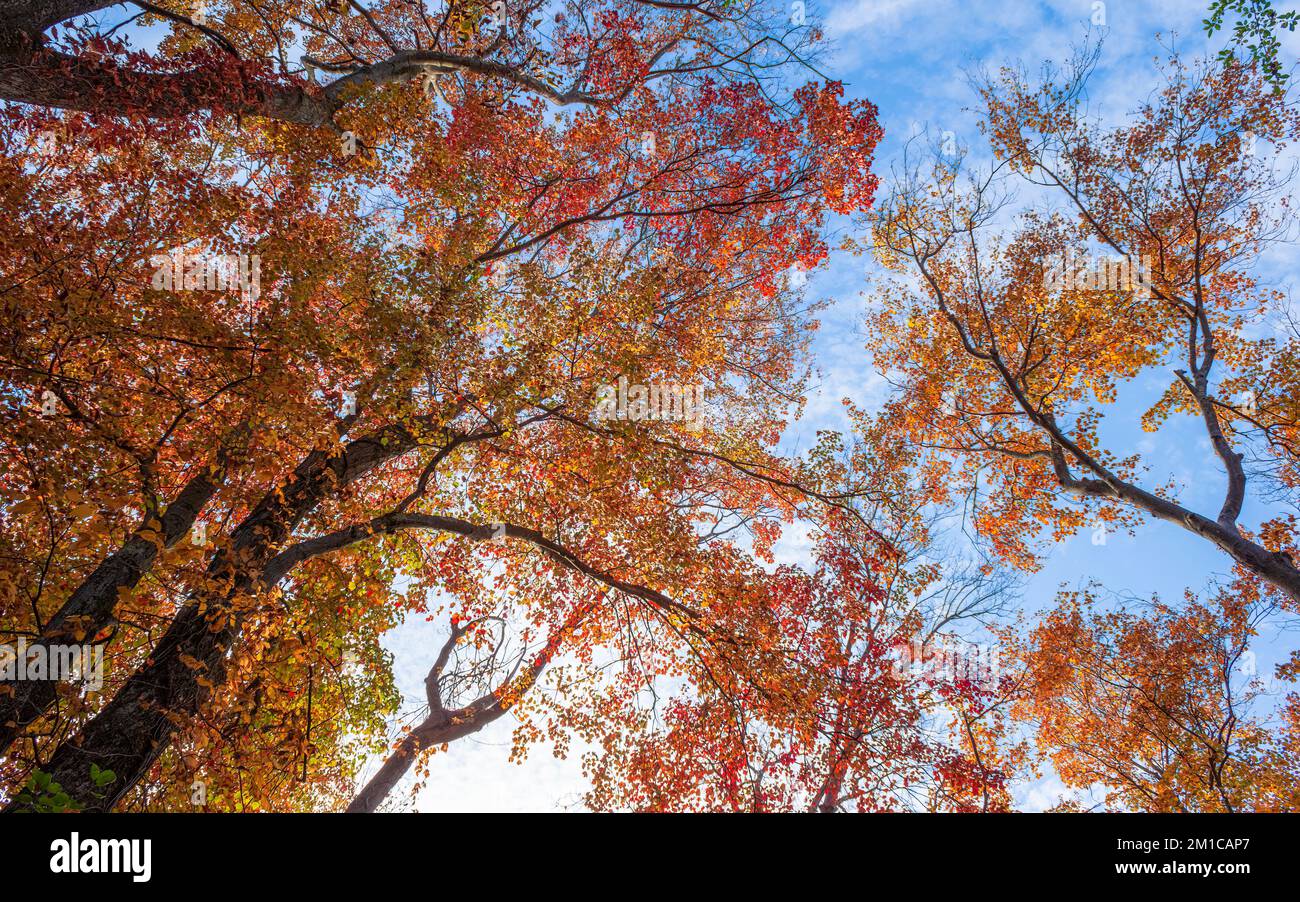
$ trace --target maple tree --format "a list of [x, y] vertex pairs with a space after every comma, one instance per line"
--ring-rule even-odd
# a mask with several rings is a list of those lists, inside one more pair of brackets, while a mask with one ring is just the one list
[[[1300, 604], [1295, 519], [1275, 509], [1246, 526], [1248, 490], [1286, 504], [1300, 484], [1300, 334], [1253, 272], [1260, 252], [1287, 233], [1285, 183], [1272, 163], [1300, 124], [1268, 61], [1168, 65], [1168, 84], [1125, 125], [1104, 130], [1080, 109], [1093, 55], [1036, 87], [1011, 70], [981, 85], [994, 170], [967, 183], [954, 158], [905, 169], [875, 212], [876, 110], [817, 73], [822, 34], [777, 3], [659, 0], [292, 2], [135, 3], [118, 23], [97, 0], [0, 0], [0, 266], [0, 635], [45, 649], [74, 641], [107, 648], [102, 688], [46, 679], [0, 679], [0, 785], [9, 809], [373, 811], [400, 804], [398, 785], [430, 778], [442, 749], [510, 715], [515, 761], [543, 742], [563, 756], [581, 741], [590, 809], [773, 811], [1001, 811], [1044, 756], [1070, 787], [1105, 786], [1109, 806], [1150, 810], [1294, 810], [1300, 710], [1293, 693], [1271, 719], [1237, 669], [1261, 620]], [[954, 673], [1003, 614], [1042, 537], [1136, 524], [1144, 514], [1178, 524], [1227, 553], [1238, 580], [1209, 599], [1105, 610], [1095, 591], [1069, 593], [1034, 627], [996, 631], [1012, 667]], [[825, 431], [802, 458], [777, 453], [784, 429], [803, 409], [815, 309], [794, 276], [824, 261], [831, 215], [868, 218], [877, 255], [901, 277], [876, 294], [871, 349], [899, 390], [877, 412], [850, 405], [852, 440]], [[1158, 433], [1180, 416], [1198, 423], [1228, 483], [1218, 513], [1199, 513], [1170, 486], [1143, 483], [1150, 456], [1111, 449], [1101, 438], [1104, 415], [1137, 377], [1168, 370], [1163, 392], [1134, 425]], [[423, 704], [404, 712], [384, 635], [419, 618], [445, 630], [428, 655]], [[1121, 254], [1147, 293], [1070, 271], [1090, 250]], [[1008, 223], [1001, 188], [1016, 178], [1064, 202]], [[947, 546], [945, 521], [970, 503], [978, 538], [972, 554]], [[809, 536], [812, 565], [776, 564], [776, 543], [792, 524]]]
[[[1009, 693], [998, 674], [937, 666], [945, 636], [960, 621], [989, 618], [1006, 599], [1007, 580], [977, 565], [922, 563], [923, 555], [936, 552], [923, 494], [887, 455], [888, 430], [882, 428], [875, 445], [857, 444], [845, 465], [841, 438], [830, 432], [802, 464], [801, 486], [815, 496], [846, 498], [823, 516], [802, 518], [817, 525], [818, 566], [809, 573], [789, 564], [762, 570], [726, 545], [714, 547], [691, 586], [692, 613], [684, 633], [647, 614], [680, 604], [642, 585], [621, 585], [622, 608], [607, 598], [575, 604], [542, 631], [523, 625], [538, 641], [510, 647], [509, 606], [484, 607], [480, 592], [470, 620], [460, 613], [425, 680], [427, 702], [399, 735], [396, 748], [349, 806], [367, 812], [388, 799], [395, 782], [425, 756], [513, 711], [521, 722], [512, 755], [519, 759], [542, 732], [565, 751], [574, 733], [595, 750], [584, 754], [583, 766], [593, 785], [584, 800], [591, 809], [772, 811], [791, 810], [1004, 810], [1023, 752], [1002, 737]], [[560, 566], [604, 581], [575, 559], [552, 554]]]
[[1034, 729], [1038, 751], [1047, 756], [1066, 785], [1081, 791], [1103, 786], [1108, 804], [1129, 810], [1165, 812], [1236, 811], [1293, 811], [1300, 802], [1295, 723], [1297, 695], [1291, 692], [1277, 718], [1290, 727], [1269, 724], [1263, 683], [1252, 670], [1249, 645], [1261, 622], [1276, 612], [1277, 600], [1256, 579], [1243, 576], [1205, 601], [1190, 593], [1178, 607], [1155, 599], [1145, 606], [1103, 606], [1095, 588], [1061, 593], [1057, 603], [1026, 636], [1017, 636], [1010, 642], [1017, 665], [1024, 668], [1023, 690], [1016, 702], [1017, 715]]
[[[974, 522], [1004, 558], [1021, 566], [1034, 567], [1036, 537], [1065, 538], [1083, 527], [1120, 529], [1148, 516], [1172, 523], [1204, 539], [1250, 572], [1300, 600], [1294, 518], [1284, 513], [1249, 527], [1241, 521], [1251, 482], [1247, 450], [1278, 473], [1294, 467], [1294, 347], [1257, 328], [1284, 305], [1251, 274], [1262, 250], [1286, 234], [1285, 174], [1272, 165], [1268, 145], [1288, 146], [1300, 125], [1295, 109], [1249, 66], [1169, 61], [1163, 87], [1125, 124], [1105, 130], [1083, 107], [1084, 88], [1096, 58], [1095, 48], [1036, 86], [1011, 69], [983, 82], [984, 126], [996, 161], [987, 172], [966, 174], [954, 158], [907, 164], [876, 215], [876, 249], [885, 264], [916, 277], [917, 287], [899, 283], [879, 292], [872, 350], [905, 387], [889, 403], [889, 414], [920, 450], [941, 498], [980, 485]], [[1227, 483], [1218, 510], [1204, 514], [1178, 498], [1178, 486], [1143, 484], [1152, 454], [1110, 448], [1102, 436], [1108, 409], [1138, 377], [1160, 378], [1165, 387], [1134, 426], [1156, 433], [1173, 417], [1195, 417]], [[1027, 209], [1013, 219], [1005, 204], [1011, 178], [1035, 187], [1061, 206]]]
[[788, 654], [787, 682], [802, 687], [801, 696], [776, 709], [755, 693], [719, 692], [711, 685], [673, 697], [658, 720], [647, 715], [634, 730], [592, 732], [602, 751], [585, 762], [593, 784], [586, 803], [595, 810], [862, 811], [996, 811], [1011, 807], [1010, 787], [1027, 765], [1023, 745], [1010, 735], [1009, 708], [1016, 695], [996, 660], [985, 657], [960, 627], [995, 621], [1011, 593], [1010, 575], [979, 560], [963, 560], [941, 541], [947, 517], [928, 501], [929, 492], [905, 461], [906, 446], [883, 419], [848, 448], [841, 436], [827, 432], [807, 459], [823, 488], [854, 486], [853, 515], [873, 524], [869, 534], [850, 528], [850, 515], [838, 511], [811, 534], [816, 568], [807, 572], [789, 565], [777, 569], [768, 608], [800, 642]]
[[[967, 504], [976, 531], [1002, 560], [1022, 570], [1037, 568], [1043, 538], [1061, 540], [1089, 527], [1095, 536], [1154, 517], [1177, 525], [1227, 553], [1237, 580], [1205, 602], [1189, 591], [1179, 606], [1155, 600], [1142, 610], [1100, 603], [1100, 587], [1066, 593], [1030, 630], [1002, 633], [1008, 671], [987, 702], [994, 716], [971, 745], [1023, 777], [1044, 757], [1069, 788], [1105, 787], [1106, 806], [1155, 811], [1294, 810], [1294, 692], [1274, 712], [1242, 665], [1261, 620], [1294, 615], [1300, 596], [1294, 515], [1296, 360], [1295, 332], [1281, 295], [1262, 286], [1254, 270], [1265, 248], [1289, 234], [1286, 172], [1273, 162], [1298, 134], [1295, 107], [1254, 64], [1168, 61], [1162, 87], [1123, 124], [1105, 128], [1085, 103], [1098, 49], [1080, 51], [1064, 73], [1046, 67], [1041, 84], [1012, 69], [977, 80], [993, 162], [979, 171], [966, 165], [966, 151], [943, 148], [920, 160], [914, 142], [884, 201], [873, 213], [875, 253], [894, 275], [874, 294], [871, 349], [897, 389], [876, 414], [856, 413], [864, 434], [888, 425], [910, 451], [917, 477], [936, 504]], [[1218, 511], [1200, 514], [1175, 483], [1146, 483], [1160, 449], [1120, 450], [1113, 420], [1137, 406], [1130, 426], [1163, 437], [1184, 417], [1196, 424], [1226, 483]], [[1257, 525], [1242, 523], [1250, 490], [1268, 506]], [[1016, 210], [1009, 205], [1015, 187], [1029, 188], [1036, 203]], [[1161, 391], [1135, 406], [1136, 385], [1155, 379]], [[1277, 676], [1294, 676], [1293, 660]]]
[[[514, 617], [525, 641], [578, 656], [632, 647], [682, 674], [764, 674], [787, 638], [755, 602], [771, 590], [728, 536], [736, 530], [765, 558], [784, 518], [822, 516], [844, 504], [771, 450], [799, 401], [810, 312], [787, 276], [825, 256], [820, 226], [829, 213], [863, 210], [872, 200], [871, 151], [880, 134], [871, 105], [843, 102], [837, 83], [802, 82], [818, 32], [788, 25], [781, 7], [619, 1], [569, 3], [543, 23], [540, 5], [450, 3], [435, 16], [417, 4], [213, 3], [202, 12], [137, 3], [164, 35], [150, 53], [86, 15], [106, 4], [6, 3], [0, 9], [0, 97], [6, 98], [1, 202], [15, 228], [4, 236], [4, 630], [38, 644], [100, 640], [109, 646], [104, 690], [82, 693], [51, 680], [7, 681], [0, 696], [3, 781], [12, 792], [34, 773], [50, 775], [80, 807], [160, 810], [200, 805], [237, 810], [336, 806], [350, 797], [360, 758], [387, 748], [385, 718], [399, 703], [379, 635], [440, 597], [456, 627]], [[592, 412], [621, 374], [635, 383], [708, 387], [702, 421], [599, 419]], [[624, 679], [582, 698], [585, 712], [616, 726], [647, 673], [626, 667]], [[213, 291], [204, 260], [256, 257], [260, 283]], [[760, 696], [776, 710], [786, 703], [774, 686]], [[178, 285], [159, 276], [179, 256]], [[542, 734], [521, 707], [523, 736]]]

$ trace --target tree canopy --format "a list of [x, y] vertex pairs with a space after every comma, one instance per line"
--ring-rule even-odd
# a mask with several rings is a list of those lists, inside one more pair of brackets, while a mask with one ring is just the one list
[[[872, 169], [883, 134], [875, 107], [823, 72], [827, 41], [803, 6], [765, 0], [211, 1], [0, 0], [0, 640], [51, 660], [68, 645], [103, 648], [102, 683], [0, 672], [0, 793], [7, 810], [373, 810], [400, 805], [403, 780], [436, 780], [438, 751], [503, 719], [513, 724], [512, 758], [582, 746], [589, 809], [1008, 811], [1017, 785], [1050, 765], [1070, 787], [1104, 786], [1113, 807], [1179, 810], [1295, 809], [1296, 695], [1271, 722], [1237, 672], [1262, 618], [1297, 614], [1296, 492], [1300, 333], [1261, 334], [1287, 308], [1253, 269], [1266, 246], [1289, 238], [1288, 181], [1273, 152], [1298, 138], [1300, 118], [1268, 60], [1169, 61], [1165, 89], [1119, 127], [1103, 128], [1080, 111], [1093, 56], [1037, 83], [1010, 69], [979, 84], [991, 169], [910, 151], [883, 187]], [[1178, 524], [1231, 567], [1235, 581], [1180, 600], [1106, 607], [1101, 586], [1065, 593], [1033, 623], [1014, 622], [1019, 575], [1037, 568], [1046, 543], [1091, 527], [1134, 528], [1146, 517]], [[863, 358], [894, 383], [882, 407], [849, 404], [850, 433], [824, 432], [800, 455], [782, 441], [806, 409], [819, 307], [806, 275], [856, 245], [894, 275], [872, 287]], [[1102, 425], [1123, 386], [1157, 372], [1167, 384], [1136, 425], [1154, 433], [1173, 417], [1194, 418], [1226, 484], [1218, 510], [1200, 510], [1146, 478], [1142, 453], [1103, 442]], [[385, 637], [400, 623], [433, 623], [419, 710], [405, 711]], [[1100, 251], [1121, 256], [1128, 283], [1082, 278], [1066, 261]], [[1054, 207], [1011, 210], [1007, 185], [1016, 179], [1057, 199]], [[1260, 490], [1283, 502], [1255, 520], [1246, 500]], [[778, 555], [780, 540], [807, 538], [802, 563]]]

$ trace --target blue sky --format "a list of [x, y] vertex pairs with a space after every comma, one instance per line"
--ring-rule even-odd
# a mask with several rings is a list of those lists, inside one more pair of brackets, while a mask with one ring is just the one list
[[[878, 153], [877, 171], [883, 178], [917, 123], [935, 133], [950, 131], [978, 157], [983, 155], [972, 93], [963, 73], [975, 66], [1022, 62], [1033, 73], [1044, 59], [1064, 64], [1073, 48], [1088, 36], [1095, 7], [1104, 7], [1103, 50], [1087, 96], [1093, 109], [1112, 122], [1124, 118], [1158, 83], [1157, 61], [1166, 56], [1162, 43], [1190, 56], [1218, 51], [1221, 35], [1207, 40], [1200, 27], [1208, 3], [1197, 0], [1093, 3], [1089, 0], [1037, 3], [984, 0], [854, 0], [825, 7], [828, 34], [838, 47], [832, 70], [848, 84], [848, 95], [867, 97], [878, 105], [886, 136]], [[1119, 592], [1176, 597], [1188, 586], [1198, 588], [1229, 569], [1227, 559], [1204, 542], [1171, 524], [1149, 523], [1134, 536], [1110, 533], [1104, 545], [1095, 545], [1087, 532], [1053, 548], [1042, 571], [1026, 587], [1026, 602], [1049, 599], [1060, 583], [1077, 584], [1091, 575]], [[1190, 420], [1176, 420], [1155, 436], [1140, 432], [1132, 415], [1164, 388], [1169, 374], [1152, 372], [1124, 391], [1102, 434], [1114, 450], [1137, 450], [1159, 464], [1151, 472], [1152, 483], [1172, 475], [1185, 487], [1181, 497], [1197, 509], [1217, 510], [1226, 483], [1200, 427]], [[814, 353], [827, 372], [814, 409], [827, 417], [843, 395], [861, 401], [880, 397], [884, 389], [877, 374], [864, 375], [860, 321], [866, 299], [860, 296], [865, 268], [863, 261], [838, 257], [811, 287], [838, 300], [826, 318]], [[1279, 247], [1264, 260], [1262, 270], [1276, 286], [1289, 289], [1286, 273], [1296, 258], [1293, 247]], [[1294, 61], [1299, 43], [1288, 35], [1283, 56]], [[799, 427], [788, 436], [795, 443], [813, 434]], [[1249, 505], [1242, 521], [1253, 522], [1261, 508]]]
[[[886, 136], [876, 156], [882, 179], [916, 123], [935, 132], [949, 131], [980, 154], [973, 95], [963, 72], [974, 66], [1022, 62], [1033, 72], [1044, 59], [1064, 63], [1074, 46], [1085, 39], [1099, 4], [1087, 0], [1041, 3], [1007, 0], [849, 0], [808, 3], [809, 13], [821, 18], [835, 47], [824, 69], [846, 83], [848, 96], [868, 98], [878, 106]], [[1171, 525], [1156, 523], [1143, 526], [1136, 535], [1110, 534], [1104, 545], [1095, 545], [1088, 531], [1050, 549], [1043, 568], [1025, 583], [1022, 602], [1028, 611], [1049, 603], [1060, 585], [1079, 586], [1094, 577], [1115, 593], [1178, 598], [1186, 587], [1199, 589], [1229, 569], [1227, 559], [1203, 541]], [[505, 720], [433, 757], [431, 778], [416, 800], [418, 810], [552, 810], [576, 807], [585, 785], [575, 756], [561, 762], [539, 747], [522, 766], [508, 763], [511, 723]], [[868, 405], [883, 398], [883, 379], [869, 367], [861, 325], [869, 263], [838, 251], [808, 285], [812, 294], [833, 299], [813, 345], [820, 374], [807, 415], [787, 433], [786, 451], [806, 450], [819, 428], [845, 428], [840, 399], [847, 397]], [[1104, 4], [1103, 53], [1088, 95], [1093, 106], [1106, 119], [1118, 119], [1140, 102], [1157, 83], [1156, 59], [1165, 57], [1157, 33], [1188, 56], [1219, 48], [1220, 37], [1207, 41], [1200, 28], [1209, 0], [1110, 1]], [[1198, 508], [1216, 510], [1225, 482], [1195, 424], [1179, 423], [1153, 437], [1124, 425], [1102, 433], [1114, 448], [1143, 450], [1166, 469], [1151, 474], [1153, 480], [1173, 474], [1188, 487], [1182, 498]], [[399, 684], [412, 701], [418, 700], [437, 628], [417, 622], [393, 632], [386, 645], [394, 651]], [[1142, 379], [1122, 396], [1111, 418], [1132, 423], [1132, 413], [1163, 383]], [[1035, 809], [1053, 803], [1060, 788], [1051, 777], [1020, 792], [1022, 806]], [[1266, 672], [1294, 642], [1266, 633], [1256, 647], [1260, 670]], [[1282, 288], [1292, 253], [1283, 248], [1266, 261], [1265, 269]], [[801, 558], [801, 542], [793, 535], [783, 548], [790, 560]], [[1296, 59], [1298, 43], [1289, 35], [1283, 46], [1288, 59]], [[1257, 520], [1258, 507], [1246, 510], [1245, 522]]]

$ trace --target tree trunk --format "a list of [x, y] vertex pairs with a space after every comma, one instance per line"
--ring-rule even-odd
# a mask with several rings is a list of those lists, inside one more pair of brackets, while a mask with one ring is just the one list
[[397, 748], [384, 762], [378, 771], [352, 801], [346, 809], [347, 813], [373, 813], [385, 800], [413, 764], [422, 750], [421, 744], [414, 734], [408, 734]]
[[[160, 550], [159, 541], [142, 536], [143, 529], [137, 531], [120, 549], [105, 559], [73, 593], [44, 628], [40, 640], [31, 647], [50, 645], [77, 639], [73, 631], [90, 638], [115, 622], [113, 615], [122, 588], [133, 588], [152, 565]], [[39, 718], [53, 703], [57, 695], [57, 680], [20, 680], [1, 683], [11, 692], [0, 697], [0, 753], [7, 749], [27, 725]], [[161, 517], [160, 538], [162, 547], [171, 548], [190, 532], [195, 519], [217, 490], [221, 479], [206, 471], [190, 480]]]
[[[402, 426], [393, 426], [353, 441], [338, 456], [315, 450], [304, 459], [282, 491], [269, 492], [232, 534], [228, 547], [216, 556], [208, 570], [209, 583], [225, 586], [224, 591], [209, 589], [196, 592], [155, 647], [146, 664], [132, 675], [109, 703], [75, 736], [60, 745], [45, 768], [85, 810], [109, 810], [139, 781], [170, 742], [179, 721], [194, 715], [208, 692], [198, 679], [219, 687], [225, 680], [225, 658], [237, 639], [243, 615], [234, 602], [241, 595], [254, 591], [263, 567], [300, 521], [334, 490], [353, 481], [377, 465], [416, 447], [416, 438]], [[105, 787], [95, 787], [89, 776], [91, 764], [114, 771], [115, 779]], [[199, 662], [196, 668], [185, 663], [190, 659]]]
[[422, 751], [433, 746], [451, 742], [477, 732], [503, 715], [508, 708], [490, 698], [483, 698], [464, 708], [448, 713], [433, 714], [408, 734], [348, 806], [346, 813], [373, 813], [379, 808], [414, 763]]

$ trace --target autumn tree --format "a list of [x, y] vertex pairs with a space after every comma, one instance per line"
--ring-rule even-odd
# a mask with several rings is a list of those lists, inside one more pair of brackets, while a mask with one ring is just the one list
[[[336, 805], [351, 794], [357, 740], [375, 750], [396, 699], [377, 635], [401, 617], [425, 614], [431, 592], [455, 600], [457, 623], [469, 623], [506, 597], [527, 597], [534, 639], [562, 628], [602, 583], [610, 594], [606, 622], [629, 603], [690, 650], [765, 627], [743, 579], [712, 575], [738, 529], [765, 556], [783, 519], [833, 509], [845, 499], [810, 487], [771, 450], [799, 400], [810, 312], [786, 275], [825, 256], [820, 227], [828, 213], [864, 210], [876, 185], [868, 169], [879, 132], [869, 104], [843, 104], [838, 84], [806, 83], [817, 31], [787, 23], [780, 7], [580, 0], [542, 20], [539, 5], [452, 3], [435, 14], [417, 4], [212, 4], [200, 18], [178, 7], [140, 5], [142, 20], [169, 28], [155, 51], [134, 50], [120, 28], [82, 17], [105, 5], [29, 2], [0, 6], [0, 97], [6, 98], [2, 203], [14, 229], [4, 235], [4, 630], [33, 642], [108, 641], [109, 667], [103, 694], [81, 694], [48, 680], [6, 683], [0, 704], [5, 786], [11, 791], [40, 769], [85, 807], [187, 807], [190, 782], [200, 779], [233, 809]], [[699, 386], [707, 400], [698, 418], [595, 415], [621, 375], [634, 385]], [[230, 292], [204, 290], [203, 260], [256, 257], [261, 281]], [[181, 283], [162, 278], [179, 258]]]
[[1250, 645], [1261, 624], [1276, 613], [1277, 599], [1257, 578], [1241, 578], [1204, 600], [1191, 593], [1176, 606], [1155, 598], [1146, 603], [1108, 604], [1096, 587], [1063, 593], [1031, 631], [1011, 641], [1012, 658], [1024, 673], [1023, 693], [1016, 704], [1017, 717], [1034, 731], [1037, 747], [1068, 787], [1084, 791], [1102, 787], [1107, 805], [1123, 810], [1170, 812], [1294, 811], [1300, 802], [1295, 729], [1285, 730], [1284, 721], [1295, 718], [1295, 699], [1271, 698], [1264, 688], [1268, 674], [1256, 674]]
[[[657, 709], [661, 696], [707, 696], [733, 712], [756, 708], [772, 721], [786, 722], [809, 704], [810, 687], [825, 679], [827, 661], [807, 651], [807, 633], [782, 615], [797, 595], [783, 573], [768, 574], [724, 543], [703, 551], [685, 602], [593, 569], [567, 550], [541, 540], [548, 556], [560, 572], [608, 587], [593, 594], [550, 586], [549, 601], [539, 604], [477, 592], [467, 614], [454, 614], [449, 636], [436, 655], [425, 680], [426, 702], [415, 721], [400, 734], [396, 747], [348, 806], [350, 811], [372, 811], [389, 799], [397, 781], [426, 755], [479, 730], [511, 711], [517, 720], [512, 758], [522, 759], [537, 739], [546, 738], [565, 750], [574, 736], [612, 745], [641, 730], [647, 711]], [[690, 805], [693, 794], [685, 788], [662, 787], [675, 811]], [[703, 723], [689, 734], [697, 749], [710, 746], [716, 737]], [[557, 609], [554, 599], [577, 597], [570, 607]], [[514, 637], [510, 631], [523, 613], [527, 618]], [[520, 533], [507, 525], [507, 535]]]
[[[1010, 784], [1025, 770], [1024, 748], [1009, 732], [1010, 703], [1017, 697], [981, 628], [1004, 614], [1014, 598], [1015, 578], [984, 556], [963, 556], [949, 534], [958, 518], [934, 505], [922, 474], [908, 464], [907, 446], [883, 418], [849, 446], [841, 436], [827, 431], [802, 463], [824, 492], [853, 486], [852, 514], [838, 510], [812, 532], [815, 567], [807, 571], [786, 564], [772, 572], [770, 607], [788, 635], [788, 679], [804, 691], [777, 712], [758, 695], [720, 691], [707, 682], [646, 711], [640, 728], [592, 735], [606, 751], [585, 761], [594, 786], [586, 800], [594, 809], [769, 811], [990, 811], [1010, 808]], [[851, 528], [853, 517], [872, 524], [869, 533]]]
[[[1037, 537], [1065, 538], [1084, 526], [1124, 528], [1147, 516], [1172, 523], [1213, 545], [1251, 573], [1300, 600], [1294, 519], [1282, 513], [1250, 525], [1241, 521], [1252, 479], [1247, 450], [1274, 473], [1294, 465], [1288, 425], [1297, 391], [1290, 348], [1269, 334], [1284, 300], [1258, 283], [1254, 267], [1265, 248], [1291, 231], [1284, 170], [1274, 156], [1294, 140], [1300, 120], [1285, 94], [1276, 93], [1250, 66], [1168, 61], [1163, 86], [1124, 124], [1107, 129], [1084, 108], [1085, 86], [1096, 57], [1096, 50], [1080, 54], [1065, 74], [1047, 71], [1040, 86], [1011, 69], [979, 82], [994, 163], [978, 173], [953, 157], [905, 163], [873, 221], [879, 258], [910, 280], [887, 285], [876, 294], [872, 349], [900, 386], [887, 411], [941, 478], [931, 479], [940, 497], [970, 493], [976, 526], [1009, 562], [1033, 567]], [[1102, 430], [1121, 393], [1152, 377], [1165, 387], [1133, 425], [1158, 434], [1171, 418], [1192, 417], [1226, 483], [1217, 510], [1199, 511], [1180, 499], [1177, 486], [1147, 481], [1153, 454], [1108, 444]], [[1012, 213], [1008, 203], [1013, 182], [1041, 195], [1044, 204]]]

